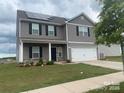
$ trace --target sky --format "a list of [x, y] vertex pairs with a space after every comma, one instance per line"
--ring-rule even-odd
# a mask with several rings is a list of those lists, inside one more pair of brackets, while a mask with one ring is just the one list
[[99, 3], [96, 1], [98, 0], [0, 0], [0, 58], [5, 57], [16, 56], [16, 15], [17, 9], [22, 10], [33, 12], [41, 13], [50, 15], [59, 16], [67, 18], [71, 18], [83, 12], [88, 16], [95, 22], [98, 22], [98, 16], [101, 9], [100, 10]]

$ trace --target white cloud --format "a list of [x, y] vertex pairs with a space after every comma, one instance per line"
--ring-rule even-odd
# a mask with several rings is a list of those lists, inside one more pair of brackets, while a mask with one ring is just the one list
[[8, 35], [13, 34], [15, 35], [16, 31], [16, 24], [15, 23], [7, 24], [2, 24], [1, 22], [0, 27], [0, 32], [1, 34], [0, 37], [1, 35], [10, 34]]

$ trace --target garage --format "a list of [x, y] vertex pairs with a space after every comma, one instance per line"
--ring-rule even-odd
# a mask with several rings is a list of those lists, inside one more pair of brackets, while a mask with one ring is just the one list
[[96, 47], [94, 48], [95, 47], [92, 47], [88, 48], [71, 48], [71, 58], [72, 62], [74, 62], [79, 61], [77, 62], [82, 61], [86, 61], [97, 60], [97, 52]]

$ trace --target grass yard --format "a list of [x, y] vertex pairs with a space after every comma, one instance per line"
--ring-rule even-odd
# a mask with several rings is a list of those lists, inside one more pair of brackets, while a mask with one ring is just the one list
[[[93, 77], [110, 73], [117, 72], [117, 70], [107, 69], [109, 68], [103, 68], [95, 66], [92, 66], [84, 64], [75, 64], [57, 65], [50, 65], [43, 67], [16, 67], [16, 64], [0, 64], [0, 93], [19, 93], [19, 92], [33, 89], [50, 86], [53, 85], [66, 82], [77, 80], [86, 78]], [[83, 74], [79, 73], [81, 72], [85, 72]]]
[[[108, 86], [100, 89], [92, 90], [86, 93], [124, 93], [124, 82], [123, 82], [121, 83], [120, 83], [119, 87], [118, 85], [112, 86]], [[118, 88], [119, 88], [119, 89], [118, 90]]]
[[104, 59], [108, 61], [109, 61], [122, 62], [122, 60], [121, 56], [109, 56]]

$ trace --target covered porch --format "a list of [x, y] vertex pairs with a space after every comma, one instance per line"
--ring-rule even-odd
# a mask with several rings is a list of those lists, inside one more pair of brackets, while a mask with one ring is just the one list
[[39, 60], [37, 59], [41, 58], [46, 61], [58, 61], [56, 62], [61, 61], [65, 61], [67, 58], [67, 46], [66, 42], [62, 42], [58, 41], [60, 42], [55, 41], [53, 42], [54, 41], [49, 42], [51, 41], [47, 42], [39, 41], [40, 42], [33, 41], [35, 42], [31, 41], [30, 43], [28, 39], [28, 41], [24, 40], [21, 42], [20, 53], [20, 58], [19, 62], [24, 62], [26, 60], [34, 59]]

